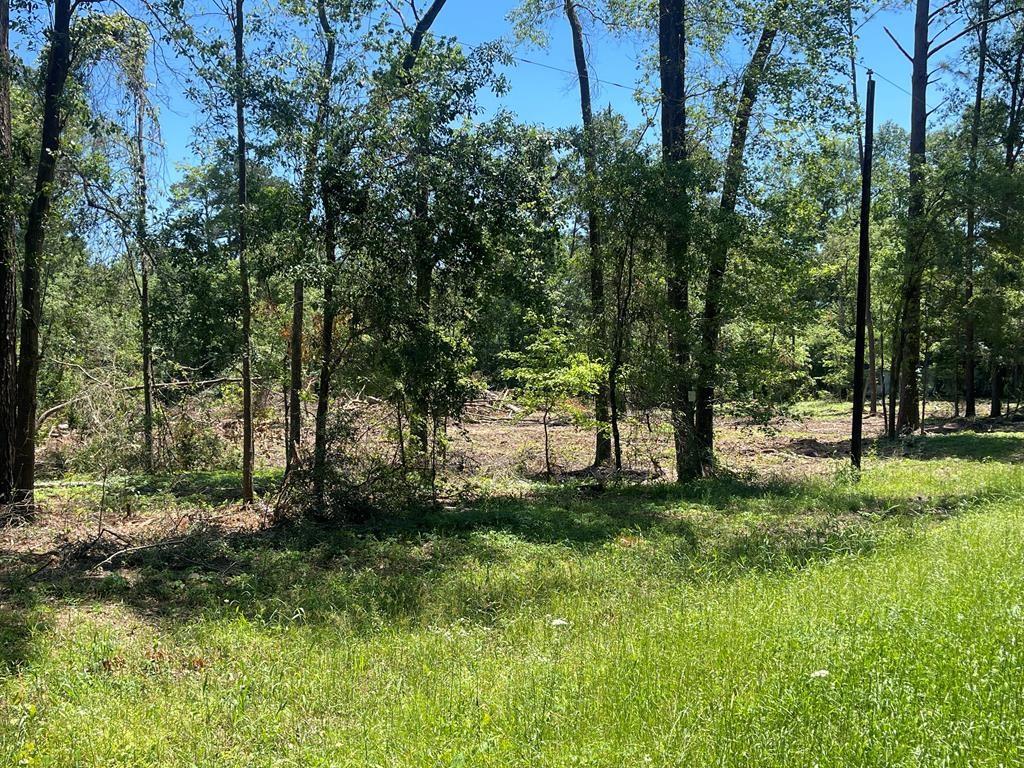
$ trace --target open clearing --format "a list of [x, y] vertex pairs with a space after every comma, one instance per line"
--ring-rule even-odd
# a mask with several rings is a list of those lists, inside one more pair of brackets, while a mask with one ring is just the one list
[[[270, 529], [231, 500], [234, 476], [200, 475], [177, 479], [53, 486], [47, 492], [47, 511], [36, 523], [4, 532], [0, 554], [0, 765], [79, 766], [622, 766], [737, 765], [1007, 766], [1024, 764], [1024, 472], [1017, 461], [1024, 444], [1013, 423], [915, 438], [895, 450], [878, 443], [858, 484], [843, 469], [844, 407], [813, 405], [806, 421], [780, 424], [774, 435], [725, 430], [721, 444], [732, 473], [681, 487], [659, 482], [629, 486], [511, 480], [511, 460], [491, 473], [490, 492], [428, 511], [345, 529], [302, 524]], [[511, 456], [531, 452], [530, 425], [507, 426]], [[104, 520], [96, 520], [96, 494], [111, 494]], [[161, 545], [131, 551], [117, 537]]]

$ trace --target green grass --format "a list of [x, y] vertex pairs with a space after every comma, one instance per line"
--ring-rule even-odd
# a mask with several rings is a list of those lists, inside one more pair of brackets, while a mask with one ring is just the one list
[[853, 405], [844, 401], [819, 399], [798, 402], [793, 404], [790, 411], [795, 418], [829, 418], [849, 416]]
[[[40, 500], [59, 499], [97, 504], [104, 500], [109, 506], [122, 508], [129, 503], [138, 510], [146, 510], [184, 503], [196, 506], [210, 506], [241, 500], [241, 481], [238, 473], [219, 470], [185, 472], [166, 475], [138, 475], [116, 476], [98, 479], [81, 476], [69, 476], [60, 480], [43, 482], [38, 485], [37, 495]], [[259, 469], [254, 472], [254, 488], [257, 493], [270, 493], [280, 485], [283, 471], [274, 469]]]
[[498, 498], [343, 531], [304, 526], [243, 538], [196, 537], [177, 548], [137, 553], [125, 575], [8, 581], [0, 610], [0, 765], [111, 766], [705, 766], [1008, 766], [1024, 764], [1024, 471], [1011, 462], [1024, 443], [1016, 434], [934, 436], [908, 445], [905, 458], [869, 459], [863, 478], [791, 483], [734, 477], [674, 487], [620, 488], [593, 499], [572, 488], [537, 487], [526, 499]]

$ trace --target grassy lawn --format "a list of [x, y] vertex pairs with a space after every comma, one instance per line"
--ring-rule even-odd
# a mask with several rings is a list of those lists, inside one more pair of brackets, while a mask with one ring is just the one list
[[705, 766], [1008, 766], [1024, 764], [1024, 473], [1014, 462], [1024, 448], [1020, 433], [960, 433], [913, 440], [897, 458], [872, 458], [859, 484], [844, 475], [804, 482], [728, 477], [683, 488], [656, 485], [611, 490], [595, 497], [572, 487], [535, 486], [521, 498], [494, 498], [345, 531], [308, 526], [226, 537], [194, 535], [174, 547], [138, 552], [112, 573], [36, 578], [13, 572], [0, 587], [0, 765], [76, 766]]

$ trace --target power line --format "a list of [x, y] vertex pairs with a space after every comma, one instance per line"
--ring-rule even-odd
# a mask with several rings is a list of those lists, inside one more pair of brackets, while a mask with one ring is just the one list
[[878, 72], [878, 70], [867, 66], [859, 62], [854, 62], [856, 66], [868, 72], [870, 72], [876, 77], [884, 81], [898, 90], [913, 98], [913, 94], [897, 83]]
[[[1024, 209], [1010, 204], [995, 204], [990, 201], [986, 202], [963, 191], [957, 191], [956, 196], [965, 201], [972, 203], [985, 210], [986, 209], [996, 214], [1000, 214], [1008, 218], [1013, 217], [1018, 217], [1024, 214]], [[883, 80], [905, 94], [913, 98], [912, 93], [875, 70], [858, 62], [854, 62], [856, 66], [861, 68], [874, 76]]]
[[[512, 56], [513, 59], [520, 62], [540, 67], [576, 77], [578, 77], [578, 73], [574, 71], [539, 62], [519, 56]], [[627, 90], [631, 92], [635, 91], [636, 87], [626, 85], [612, 81], [603, 80], [603, 79], [592, 77], [590, 79], [603, 84]]]
[[[578, 71], [566, 69], [545, 63], [533, 60], [519, 55], [511, 54], [510, 58], [518, 62], [539, 67], [564, 74], [569, 75], [578, 79]], [[448, 35], [449, 38], [460, 45], [475, 53], [490, 45], [490, 43], [484, 42], [473, 44], [461, 39], [455, 35]], [[601, 84], [607, 85], [634, 92], [636, 91], [636, 87], [591, 76], [590, 79]]]

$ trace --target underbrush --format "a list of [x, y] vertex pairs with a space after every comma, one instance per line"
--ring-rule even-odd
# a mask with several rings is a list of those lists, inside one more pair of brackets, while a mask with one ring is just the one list
[[[46, 569], [12, 558], [0, 600], [0, 765], [467, 765], [478, 766], [761, 765], [1013, 765], [1024, 759], [1021, 589], [1024, 585], [1024, 471], [1008, 460], [976, 460], [983, 435], [936, 435], [898, 455], [873, 455], [859, 479], [839, 469], [810, 479], [740, 472], [686, 485], [527, 481], [479, 486], [473, 499], [407, 508], [345, 526], [303, 521], [228, 527], [233, 502], [219, 498], [238, 478], [216, 473], [132, 480], [133, 519], [151, 520], [162, 504], [208, 509], [202, 525], [181, 528], [158, 546], [129, 551], [96, 568], [105, 551]], [[1009, 448], [999, 456], [1014, 456], [1022, 437], [1008, 435]]]

